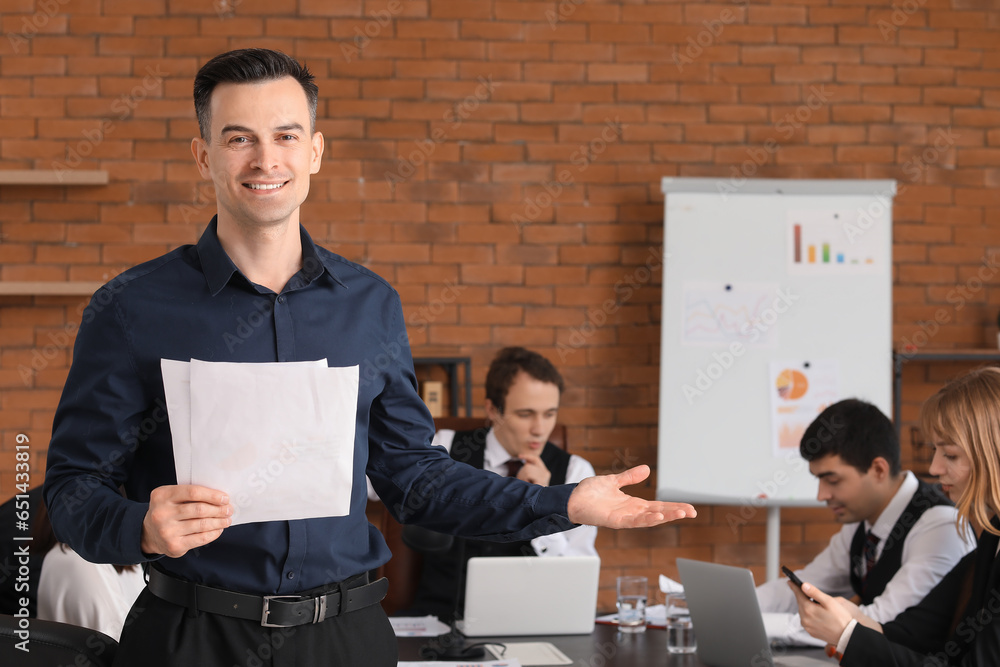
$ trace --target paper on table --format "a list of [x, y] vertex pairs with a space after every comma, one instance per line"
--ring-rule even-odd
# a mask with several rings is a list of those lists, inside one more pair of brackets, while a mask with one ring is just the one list
[[390, 617], [389, 620], [394, 632], [397, 637], [436, 637], [449, 632], [449, 627], [440, 621], [436, 616], [430, 615], [422, 617]]
[[[192, 361], [189, 366], [189, 453], [183, 452], [183, 406], [171, 415], [171, 432], [175, 442], [175, 466], [190, 461], [188, 482], [227, 491], [235, 508], [233, 524], [347, 515], [351, 496], [359, 372], [359, 367], [327, 368], [324, 361], [303, 363], [237, 363]], [[166, 385], [169, 412], [183, 402], [183, 381], [171, 391]], [[175, 381], [181, 373], [175, 368], [164, 372], [164, 382]], [[178, 470], [178, 482], [183, 483], [183, 469]]]
[[821, 647], [826, 646], [826, 642], [815, 638], [808, 634], [802, 626], [798, 614], [769, 612], [762, 615], [766, 634], [769, 640], [788, 646], [812, 646]]
[[522, 667], [522, 663], [515, 659], [510, 660], [502, 660], [471, 662], [467, 661], [454, 662], [450, 661], [423, 661], [417, 662], [401, 661], [397, 663], [397, 667]]
[[[646, 624], [648, 627], [661, 628], [666, 628], [666, 623], [667, 611], [665, 605], [661, 604], [651, 605], [646, 607]], [[597, 623], [612, 625], [618, 625], [618, 617], [617, 613], [610, 614], [599, 616], [595, 619]]]
[[[648, 605], [646, 608], [646, 614], [647, 626], [654, 627], [666, 627], [667, 608], [662, 604], [656, 605]], [[667, 594], [684, 591], [683, 584], [661, 574], [658, 579], [659, 588], [662, 593]], [[616, 613], [597, 617], [596, 622], [606, 624], [618, 624], [618, 618]]]
[[659, 585], [660, 591], [666, 594], [672, 593], [683, 592], [684, 588], [682, 584], [662, 574], [659, 577]]
[[[515, 660], [524, 665], [536, 666], [557, 665], [572, 665], [572, 660], [550, 642], [532, 642], [510, 643], [505, 642], [502, 659]], [[488, 645], [487, 649], [501, 660], [498, 654], [500, 649], [493, 645]]]

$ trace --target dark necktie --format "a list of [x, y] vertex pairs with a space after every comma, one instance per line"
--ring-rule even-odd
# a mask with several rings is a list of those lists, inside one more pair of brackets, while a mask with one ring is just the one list
[[863, 549], [863, 555], [866, 567], [864, 579], [866, 579], [873, 569], [876, 562], [876, 556], [877, 548], [880, 538], [871, 531], [867, 531]]
[[507, 477], [516, 477], [519, 471], [524, 464], [520, 459], [510, 459], [505, 463], [507, 470]]

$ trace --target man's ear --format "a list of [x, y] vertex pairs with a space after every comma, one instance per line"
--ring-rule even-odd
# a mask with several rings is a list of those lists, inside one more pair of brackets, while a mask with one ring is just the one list
[[491, 424], [497, 424], [503, 420], [503, 413], [495, 406], [491, 400], [487, 398], [485, 402], [485, 405], [487, 416]]
[[192, 139], [191, 148], [196, 164], [202, 177], [211, 181], [211, 174], [209, 162], [208, 147], [206, 141], [198, 137]]
[[868, 472], [871, 473], [876, 481], [883, 481], [891, 476], [891, 467], [887, 460], [883, 457], [877, 457], [873, 460]]
[[319, 172], [322, 164], [322, 160], [325, 149], [325, 139], [321, 132], [316, 131], [311, 138], [311, 146], [312, 156], [310, 164], [310, 174], [315, 174]]

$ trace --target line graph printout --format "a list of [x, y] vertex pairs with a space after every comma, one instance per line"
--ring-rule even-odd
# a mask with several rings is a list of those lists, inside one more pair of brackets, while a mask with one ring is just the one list
[[776, 347], [782, 307], [778, 283], [731, 283], [685, 282], [683, 286], [681, 344], [693, 346], [727, 346], [735, 342], [754, 347]]

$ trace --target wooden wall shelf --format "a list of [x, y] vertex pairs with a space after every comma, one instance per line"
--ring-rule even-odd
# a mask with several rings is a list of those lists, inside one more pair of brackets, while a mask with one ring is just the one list
[[468, 418], [472, 416], [471, 358], [466, 356], [454, 356], [437, 354], [430, 349], [419, 350], [414, 348], [413, 362], [415, 367], [440, 366], [444, 368], [448, 374], [449, 380], [449, 393], [450, 399], [449, 416], [460, 416], [459, 389], [459, 381], [458, 366], [464, 366], [465, 414]]
[[36, 185], [45, 186], [49, 185], [76, 186], [107, 185], [109, 181], [109, 175], [107, 171], [101, 170], [84, 170], [0, 170], [0, 185]]
[[67, 281], [0, 281], [0, 296], [38, 296], [42, 295], [63, 296], [90, 296], [105, 283], [98, 282]]

